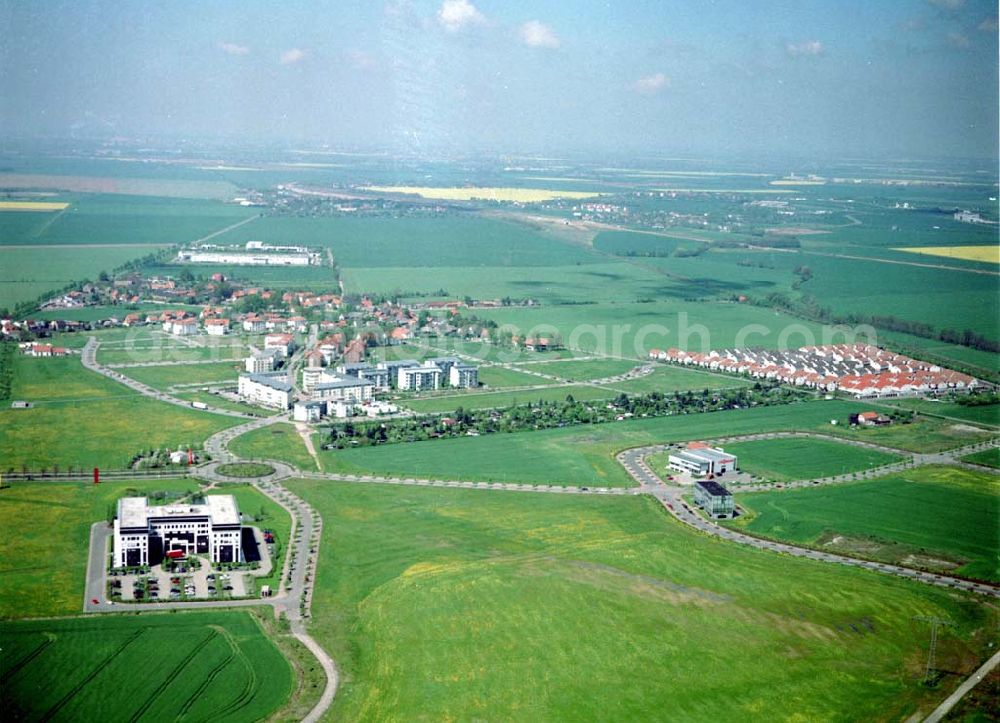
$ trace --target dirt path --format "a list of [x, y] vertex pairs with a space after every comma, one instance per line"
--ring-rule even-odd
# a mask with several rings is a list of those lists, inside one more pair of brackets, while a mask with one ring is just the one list
[[308, 452], [313, 459], [318, 471], [323, 471], [321, 463], [316, 451], [311, 435], [311, 428], [306, 424], [302, 422], [296, 422], [295, 425], [296, 430], [302, 439]]

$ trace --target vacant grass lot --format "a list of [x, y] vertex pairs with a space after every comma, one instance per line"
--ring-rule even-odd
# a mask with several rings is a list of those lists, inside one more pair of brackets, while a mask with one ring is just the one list
[[320, 453], [325, 470], [332, 471], [409, 477], [414, 475], [435, 478], [565, 485], [632, 486], [632, 480], [613, 456], [616, 452], [629, 447], [753, 432], [808, 430], [828, 425], [829, 418], [846, 417], [853, 411], [862, 411], [865, 407], [844, 401], [824, 401], [762, 408], [633, 420], [588, 426], [396, 444], [358, 449], [325, 451]]
[[222, 611], [144, 615], [140, 618], [100, 616], [73, 619], [5, 623], [0, 626], [4, 641], [2, 664], [4, 684], [0, 690], [0, 703], [9, 719], [46, 720], [171, 720], [175, 719], [244, 721], [263, 719], [287, 699], [293, 687], [291, 667], [248, 612]]
[[301, 437], [291, 423], [277, 423], [242, 434], [230, 442], [228, 449], [240, 457], [248, 459], [273, 459], [285, 461], [303, 471], [316, 470], [317, 464], [309, 454]]
[[678, 391], [694, 391], [735, 388], [749, 386], [752, 382], [743, 378], [671, 366], [657, 366], [651, 374], [631, 380], [611, 383], [612, 388], [631, 394], [643, 394], [653, 392], [670, 393]]
[[918, 416], [914, 422], [906, 424], [895, 423], [891, 425], [873, 428], [865, 427], [849, 427], [842, 418], [837, 426], [828, 425], [822, 430], [826, 433], [849, 439], [855, 439], [894, 448], [923, 453], [947, 450], [981, 441], [994, 436], [996, 432], [975, 427], [969, 424]]
[[239, 420], [158, 402], [138, 394], [124, 386], [83, 368], [78, 358], [33, 358], [16, 356], [12, 398], [32, 401], [36, 407], [26, 410], [0, 409], [0, 470], [19, 469], [24, 465], [32, 469], [74, 466], [123, 469], [136, 452], [153, 447], [200, 446], [204, 439], [217, 431], [236, 424]]
[[480, 366], [478, 375], [480, 383], [491, 388], [533, 386], [557, 383], [551, 380], [498, 366]]
[[226, 382], [236, 383], [240, 372], [242, 368], [239, 362], [221, 362], [212, 364], [170, 365], [161, 365], [127, 368], [119, 370], [124, 375], [157, 389], [164, 390], [175, 384], [194, 384], [198, 383], [215, 384]]
[[990, 449], [975, 453], [962, 458], [964, 461], [995, 468], [1000, 468], [1000, 448], [995, 447]]
[[762, 478], [777, 481], [802, 480], [857, 472], [901, 461], [902, 457], [873, 450], [821, 439], [803, 438], [785, 438], [725, 444], [726, 451], [737, 456], [741, 470]]
[[346, 720], [596, 720], [905, 719], [919, 708], [927, 711], [942, 695], [921, 687], [928, 630], [911, 617], [937, 614], [959, 625], [941, 638], [940, 663], [950, 686], [989, 654], [986, 643], [996, 618], [987, 608], [932, 588], [876, 574], [750, 550], [698, 535], [670, 519], [648, 498], [569, 498], [543, 494], [379, 487], [302, 480], [289, 483], [324, 516], [323, 546], [338, 553], [320, 556], [311, 631], [332, 653], [344, 674], [332, 716]]
[[562, 361], [540, 364], [532, 364], [524, 366], [529, 370], [552, 375], [571, 381], [583, 381], [604, 378], [623, 374], [635, 368], [638, 363], [630, 360], [602, 359], [581, 359], [583, 360]]
[[1000, 426], [1000, 404], [994, 404], [970, 406], [947, 402], [940, 402], [918, 399], [901, 399], [892, 401], [892, 406], [924, 413], [946, 417], [970, 422], [974, 424], [982, 424], [994, 426]]
[[788, 490], [738, 495], [737, 502], [752, 512], [734, 523], [755, 534], [832, 549], [852, 550], [888, 561], [946, 569], [965, 575], [1000, 582], [998, 555], [997, 519], [1000, 514], [1000, 481], [992, 474], [951, 467], [923, 467], [875, 480], [798, 490]]

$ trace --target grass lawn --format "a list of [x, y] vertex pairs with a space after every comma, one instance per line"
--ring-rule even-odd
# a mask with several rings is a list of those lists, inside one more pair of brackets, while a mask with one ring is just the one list
[[738, 496], [736, 501], [752, 512], [734, 523], [755, 534], [836, 550], [849, 550], [888, 561], [954, 571], [960, 574], [1000, 582], [998, 523], [1000, 516], [1000, 481], [993, 474], [952, 467], [923, 467], [874, 480], [808, 489], [752, 493]]
[[556, 382], [544, 378], [503, 367], [495, 366], [480, 366], [478, 375], [480, 383], [486, 385], [492, 389], [507, 387], [534, 386], [552, 384]]
[[[988, 439], [996, 435], [996, 432], [974, 427], [965, 423], [918, 416], [914, 422], [906, 424], [897, 423], [881, 427], [849, 427], [845, 419], [840, 419], [838, 426], [828, 425], [822, 428], [823, 432], [836, 436], [870, 442], [875, 444], [922, 453], [952, 449]], [[872, 409], [869, 405], [865, 410]]]
[[281, 422], [251, 431], [237, 437], [229, 443], [228, 447], [231, 452], [245, 459], [274, 459], [286, 462], [304, 471], [317, 470], [316, 463], [308, 452], [302, 439], [292, 424]]
[[939, 402], [917, 399], [892, 400], [891, 406], [914, 410], [920, 412], [968, 421], [975, 424], [982, 424], [996, 426], [1000, 426], [1000, 404], [995, 404], [968, 406], [950, 402]]
[[118, 370], [124, 375], [157, 389], [164, 390], [175, 384], [194, 384], [198, 383], [213, 384], [231, 382], [235, 385], [242, 367], [239, 362], [222, 362], [218, 363], [182, 365], [161, 365], [129, 368]]
[[14, 482], [12, 487], [0, 490], [0, 527], [19, 533], [0, 536], [0, 575], [4, 581], [0, 588], [0, 618], [77, 614], [83, 603], [85, 573], [91, 523], [108, 519], [118, 498], [125, 496], [146, 496], [156, 491], [193, 492], [200, 488], [196, 480], [151, 480], [101, 483], [49, 481], [41, 482]]
[[556, 429], [396, 444], [355, 449], [323, 451], [320, 455], [327, 471], [409, 477], [415, 475], [436, 478], [566, 485], [631, 486], [632, 480], [613, 456], [622, 448], [751, 432], [808, 430], [827, 426], [830, 418], [846, 418], [851, 412], [862, 411], [864, 407], [845, 401], [820, 401], [770, 407], [645, 419]]
[[637, 366], [637, 362], [629, 360], [605, 359], [583, 359], [577, 360], [525, 365], [526, 369], [537, 372], [556, 376], [569, 381], [583, 381], [595, 379], [601, 379], [626, 373]]
[[502, 391], [477, 393], [473, 391], [442, 396], [426, 397], [409, 400], [399, 400], [399, 404], [418, 412], [450, 412], [461, 406], [466, 409], [496, 408], [507, 407], [541, 401], [563, 401], [570, 395], [578, 401], [601, 399], [608, 399], [615, 396], [615, 392], [599, 387], [576, 385], [559, 385], [536, 389], [526, 389], [514, 391]]
[[827, 440], [807, 438], [785, 438], [725, 444], [726, 451], [738, 456], [740, 469], [758, 477], [780, 482], [794, 480], [810, 479], [861, 471], [901, 461], [902, 457], [873, 450]]
[[165, 339], [156, 339], [152, 341], [125, 345], [102, 345], [98, 352], [98, 361], [102, 364], [119, 364], [161, 362], [165, 364], [172, 362], [204, 360], [226, 361], [231, 360], [240, 360], [248, 355], [248, 347], [233, 336], [231, 344], [193, 347]]
[[344, 677], [331, 715], [342, 720], [599, 720], [902, 719], [936, 704], [943, 694], [921, 686], [928, 633], [914, 615], [937, 615], [958, 623], [940, 640], [939, 663], [951, 688], [990, 653], [987, 643], [998, 618], [987, 607], [943, 591], [886, 576], [743, 548], [702, 536], [673, 521], [649, 498], [567, 498], [540, 494], [386, 487], [300, 480], [288, 485], [315, 506], [324, 519], [323, 546], [337, 554], [320, 555], [311, 631], [336, 659]]
[[15, 360], [12, 398], [32, 401], [36, 407], [26, 410], [0, 409], [0, 470], [19, 469], [24, 465], [32, 469], [75, 466], [124, 469], [133, 455], [145, 449], [160, 447], [200, 446], [204, 439], [221, 429], [238, 424], [239, 420], [155, 401], [82, 367], [78, 358], [33, 358], [17, 356]]
[[291, 667], [249, 612], [240, 611], [196, 612], [176, 614], [148, 614], [141, 616], [94, 616], [71, 619], [0, 623], [4, 644], [0, 705], [10, 719], [54, 720], [172, 720], [178, 718], [238, 721], [262, 719], [288, 699], [294, 684]]
[[752, 383], [747, 379], [673, 366], [657, 366], [651, 374], [622, 382], [615, 382], [609, 386], [632, 395], [654, 392], [669, 393], [680, 391], [696, 391], [745, 387]]
[[1000, 448], [995, 447], [962, 457], [963, 461], [995, 468], [1000, 468]]

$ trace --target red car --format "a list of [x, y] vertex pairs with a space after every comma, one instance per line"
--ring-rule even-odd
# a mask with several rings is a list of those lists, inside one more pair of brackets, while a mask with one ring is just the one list
[[99, 600], [97, 598], [93, 598], [91, 601], [91, 603], [95, 605], [99, 604]]

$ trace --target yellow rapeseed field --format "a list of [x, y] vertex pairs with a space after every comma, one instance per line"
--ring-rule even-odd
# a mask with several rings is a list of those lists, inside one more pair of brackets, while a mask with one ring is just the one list
[[0, 212], [5, 211], [23, 211], [42, 212], [61, 211], [68, 207], [70, 203], [58, 202], [18, 201], [0, 201]]
[[1000, 245], [973, 245], [970, 246], [909, 247], [895, 248], [894, 250], [926, 255], [1000, 264]]
[[592, 192], [503, 187], [427, 187], [405, 186], [367, 186], [360, 189], [367, 191], [416, 195], [433, 200], [457, 200], [461, 201], [480, 200], [530, 203], [546, 201], [560, 198], [577, 199], [596, 197], [603, 194]]

